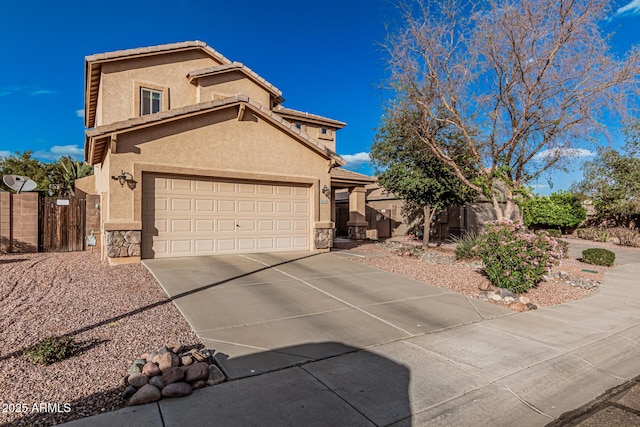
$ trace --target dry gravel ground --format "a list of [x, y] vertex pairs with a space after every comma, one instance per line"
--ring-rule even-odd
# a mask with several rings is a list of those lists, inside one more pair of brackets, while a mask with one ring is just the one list
[[[355, 252], [374, 253], [379, 256], [363, 258], [353, 257], [353, 261], [421, 281], [471, 297], [476, 298], [480, 297], [478, 285], [485, 279], [482, 270], [463, 263], [452, 265], [435, 264], [423, 261], [417, 258], [396, 255], [391, 249], [396, 245], [366, 242], [361, 244], [349, 243], [336, 243], [337, 248], [353, 250]], [[564, 281], [550, 280], [539, 283], [537, 287], [521, 295], [527, 297], [539, 307], [555, 305], [584, 297], [593, 293], [595, 289], [584, 289], [580, 287], [567, 285]], [[585, 278], [601, 282], [604, 274], [609, 268], [584, 263], [572, 258], [561, 260], [560, 265], [552, 270], [565, 272], [572, 278]], [[430, 247], [429, 251], [434, 251], [453, 258], [455, 246], [451, 244], [445, 244], [439, 247]], [[421, 243], [405, 239], [398, 239], [395, 244], [412, 245], [419, 245]], [[594, 270], [598, 273], [583, 272], [583, 270]]]
[[[52, 425], [123, 407], [126, 403], [120, 399], [121, 390], [118, 386], [133, 359], [142, 353], [159, 347], [168, 342], [179, 342], [185, 344], [201, 344], [200, 340], [145, 267], [139, 264], [113, 267], [99, 260], [98, 253], [77, 252], [73, 253], [51, 253], [0, 255], [0, 425], [29, 426]], [[48, 366], [34, 365], [22, 350], [46, 338], [66, 334], [73, 336], [79, 348], [73, 357]], [[19, 409], [27, 412], [15, 412]]]
[[[52, 425], [123, 407], [125, 403], [120, 397], [120, 381], [134, 358], [140, 354], [170, 342], [196, 345], [201, 343], [179, 312], [143, 265], [110, 266], [100, 261], [98, 253], [75, 252], [77, 253], [0, 255], [0, 406], [0, 424], [14, 426]], [[378, 256], [354, 261], [422, 281], [472, 297], [478, 297], [478, 284], [484, 279], [480, 270], [469, 266], [431, 264], [417, 259], [393, 255], [384, 244], [367, 243], [347, 246], [359, 252], [375, 252]], [[79, 345], [79, 351], [71, 358], [46, 366], [33, 364], [22, 351], [49, 336], [71, 335]], [[552, 305], [583, 297], [594, 292], [556, 282], [544, 282], [526, 295], [538, 306]], [[573, 275], [600, 280], [607, 268], [597, 267], [598, 274], [584, 273], [582, 269], [594, 267], [575, 260], [564, 260], [558, 269]], [[433, 250], [452, 256], [453, 246], [446, 245]], [[15, 412], [22, 408], [27, 412]]]

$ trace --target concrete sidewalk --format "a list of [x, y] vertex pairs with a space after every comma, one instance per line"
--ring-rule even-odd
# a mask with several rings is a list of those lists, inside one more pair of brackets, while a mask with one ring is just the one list
[[[457, 425], [534, 426], [547, 424], [591, 401], [607, 390], [625, 384], [640, 374], [640, 257], [639, 252], [617, 249], [618, 261], [628, 263], [609, 270], [599, 291], [590, 297], [557, 306], [519, 314], [514, 313], [427, 333], [403, 337], [364, 347], [328, 340], [269, 349], [272, 353], [290, 355], [328, 355], [318, 360], [305, 360], [296, 365], [198, 390], [186, 398], [165, 400], [139, 407], [133, 407], [72, 422], [68, 426], [110, 426], [114, 425], [179, 426], [203, 422], [220, 425]], [[640, 424], [632, 412], [626, 412], [625, 425]], [[591, 414], [586, 410], [577, 420], [588, 424]], [[399, 317], [405, 307], [401, 307], [396, 312]], [[238, 358], [257, 356], [255, 352]], [[294, 329], [289, 332], [294, 336], [299, 332]]]

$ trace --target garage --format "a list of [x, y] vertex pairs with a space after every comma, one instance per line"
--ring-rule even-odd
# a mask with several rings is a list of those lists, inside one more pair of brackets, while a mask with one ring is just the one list
[[142, 203], [142, 258], [160, 258], [186, 256], [310, 250], [310, 187], [266, 182], [223, 180], [172, 175], [143, 174]]

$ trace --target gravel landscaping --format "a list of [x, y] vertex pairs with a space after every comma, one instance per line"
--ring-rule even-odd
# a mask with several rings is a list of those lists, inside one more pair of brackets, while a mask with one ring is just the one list
[[[362, 243], [345, 242], [336, 244], [337, 249], [350, 250], [356, 253], [367, 253], [377, 255], [363, 258], [354, 256], [352, 261], [421, 281], [471, 297], [502, 305], [502, 303], [493, 301], [478, 288], [486, 280], [479, 262], [467, 260], [455, 261], [454, 252], [454, 244], [447, 244], [437, 247], [431, 247], [426, 254], [411, 255], [419, 250], [403, 250], [398, 248], [420, 246], [421, 242], [404, 239], [394, 239], [383, 243], [366, 242]], [[559, 304], [584, 297], [594, 292], [608, 268], [583, 263], [575, 259], [568, 258], [561, 261], [560, 265], [552, 270], [552, 274], [535, 288], [521, 295], [540, 308]], [[597, 271], [595, 273], [583, 270]]]
[[[133, 361], [141, 354], [169, 343], [177, 343], [187, 346], [202, 346], [200, 340], [145, 267], [139, 264], [113, 267], [99, 260], [99, 253], [77, 252], [0, 255], [0, 363], [1, 405], [0, 424], [10, 426], [38, 426], [51, 425], [125, 407], [127, 402], [121, 398], [123, 373], [128, 372]], [[453, 258], [453, 245], [432, 248], [427, 255], [410, 256], [397, 249], [420, 244], [412, 241], [380, 243], [338, 243], [337, 247], [372, 256], [350, 258], [354, 261], [421, 281], [475, 298], [491, 300], [477, 287], [487, 280], [476, 262], [458, 262]], [[582, 280], [598, 283], [608, 268], [588, 265], [573, 259], [565, 259], [548, 279], [525, 295], [540, 308], [587, 296], [598, 288], [574, 285]], [[72, 336], [78, 345], [72, 357], [46, 366], [34, 364], [25, 352], [29, 347], [52, 336]], [[595, 269], [596, 273], [582, 271]]]
[[[99, 260], [99, 253], [77, 252], [73, 253], [51, 253], [0, 255], [0, 365], [1, 403], [0, 424], [14, 426], [36, 426], [51, 425], [125, 407], [126, 403], [121, 397], [122, 389], [119, 385], [132, 362], [138, 355], [169, 342], [177, 342], [187, 345], [201, 345], [200, 340], [145, 267], [139, 264], [113, 267]], [[72, 335], [78, 347], [73, 357], [46, 366], [33, 364], [23, 350], [44, 339], [65, 334]]]

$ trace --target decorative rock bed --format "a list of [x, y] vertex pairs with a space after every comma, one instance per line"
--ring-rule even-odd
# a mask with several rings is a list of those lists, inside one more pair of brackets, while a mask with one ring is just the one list
[[518, 312], [522, 312], [531, 310], [535, 310], [539, 307], [531, 302], [529, 298], [522, 296], [518, 297], [507, 289], [502, 288], [486, 289], [482, 286], [479, 295], [480, 299], [487, 301], [492, 301], [505, 304], [511, 309]]
[[602, 283], [598, 281], [591, 279], [575, 277], [572, 277], [567, 273], [563, 271], [553, 272], [543, 278], [546, 280], [553, 280], [568, 285], [573, 286], [580, 287], [584, 289], [592, 289], [597, 287]]
[[122, 398], [129, 401], [129, 405], [137, 405], [154, 402], [164, 397], [172, 398], [185, 396], [191, 394], [193, 390], [222, 383], [227, 379], [216, 365], [212, 363], [213, 359], [213, 350], [202, 349], [196, 346], [184, 347], [180, 345], [166, 345], [155, 351], [146, 353], [135, 359], [129, 369], [129, 373], [123, 379], [124, 390], [122, 394]]

